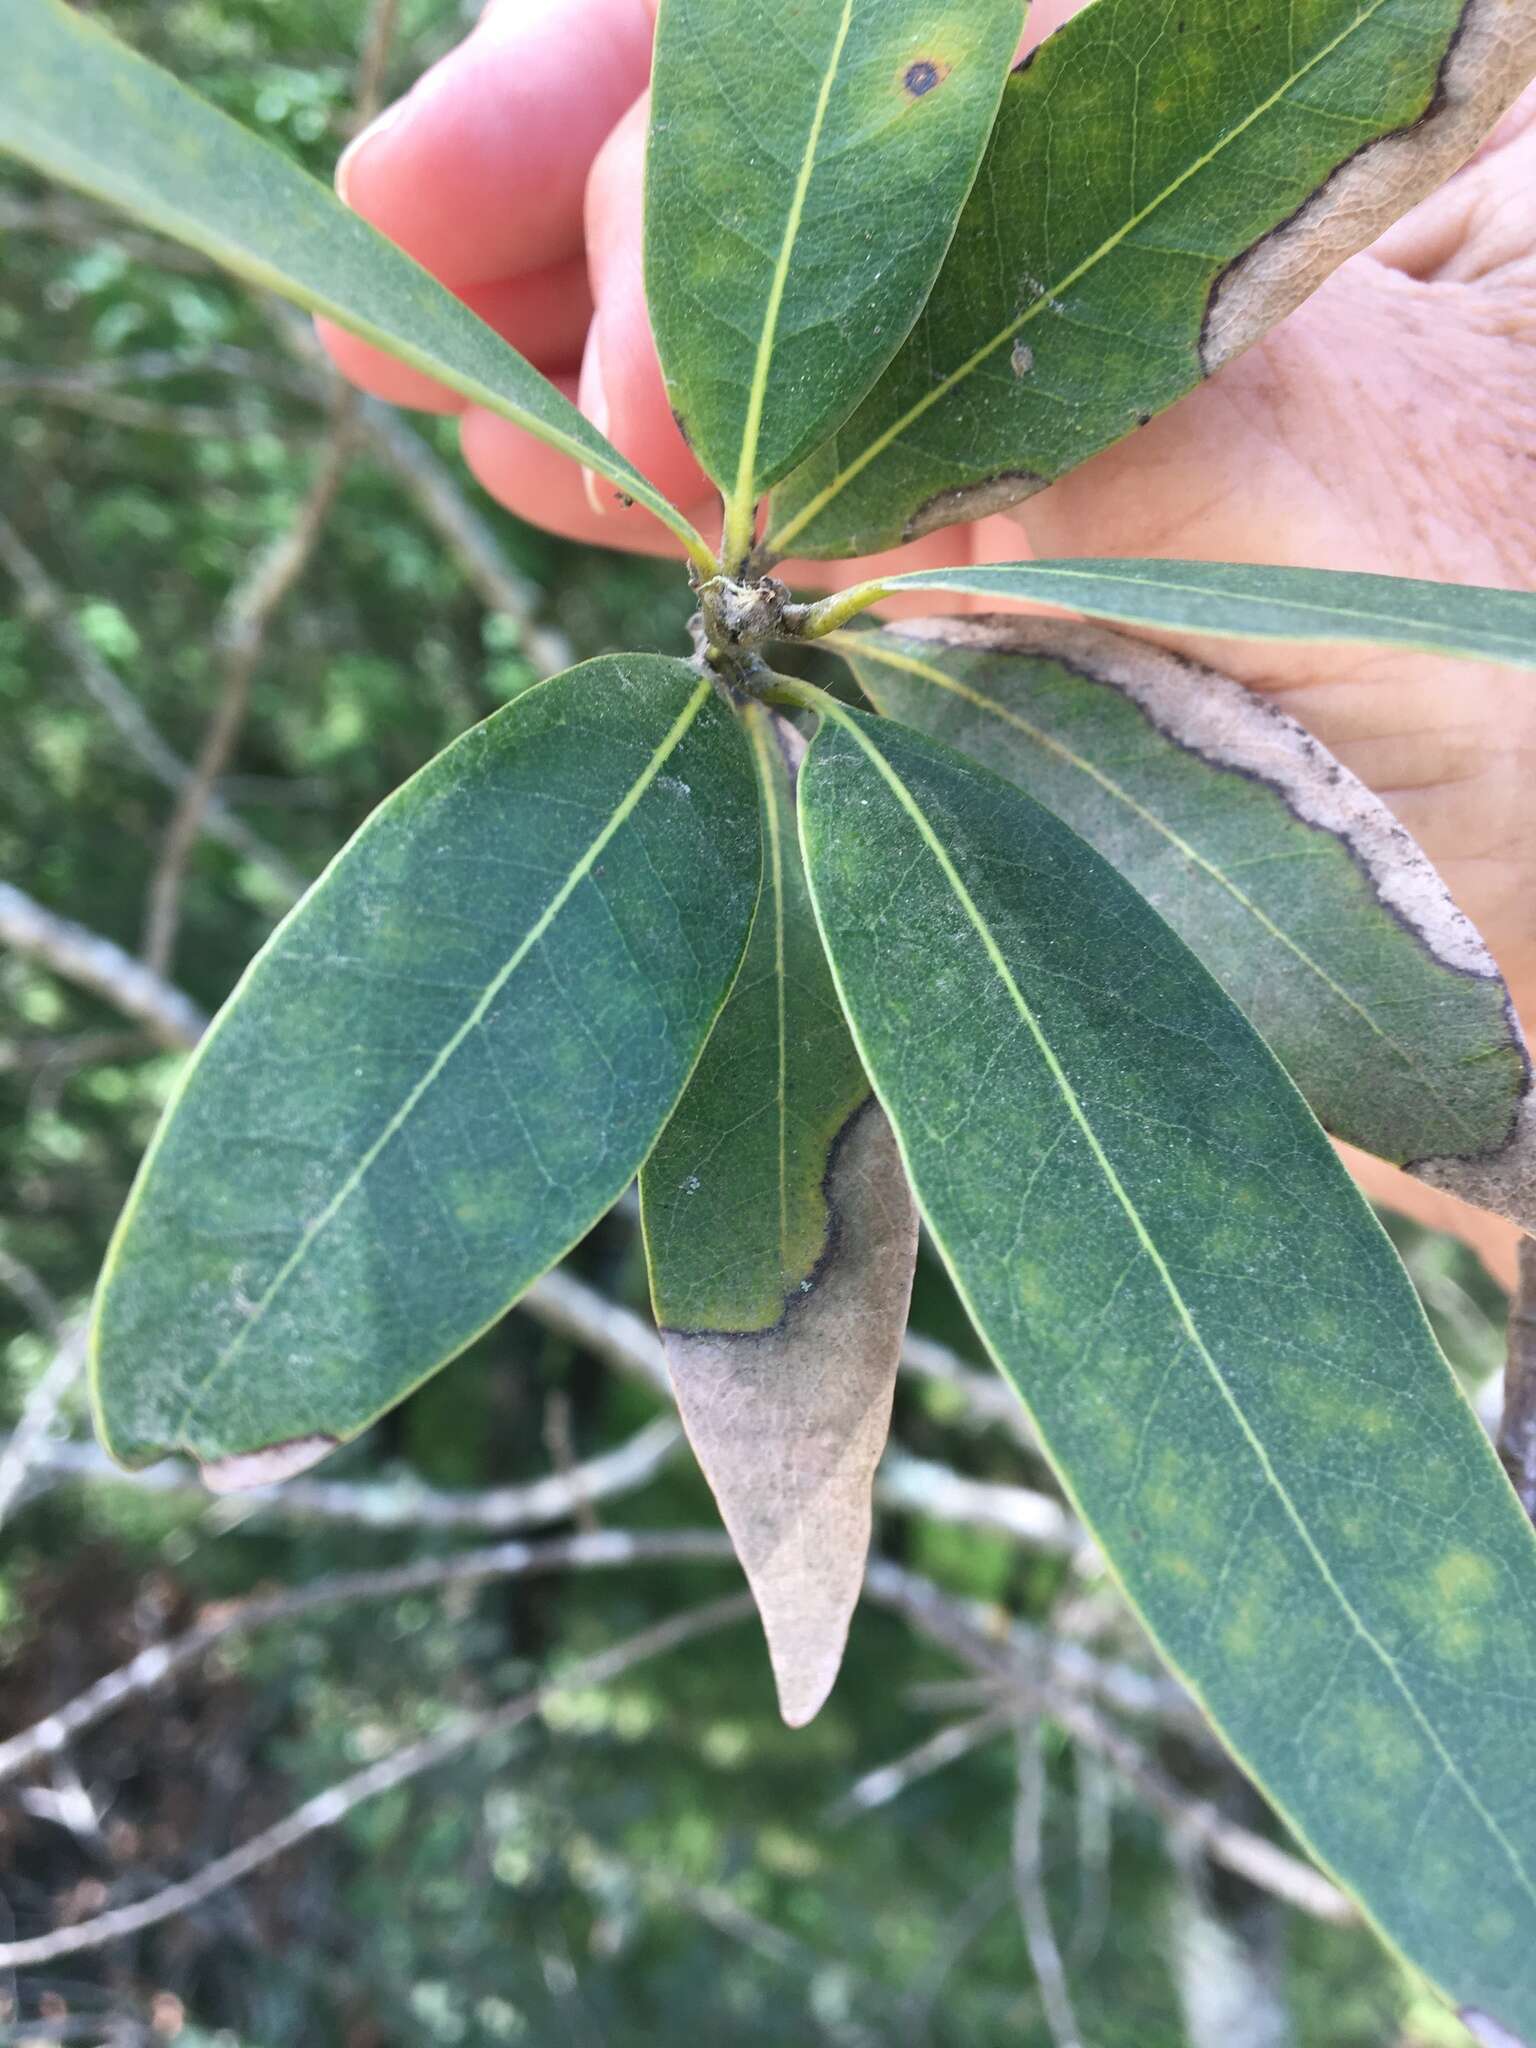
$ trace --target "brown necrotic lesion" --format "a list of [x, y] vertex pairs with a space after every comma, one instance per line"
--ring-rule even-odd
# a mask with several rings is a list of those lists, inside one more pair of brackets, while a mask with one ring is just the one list
[[902, 76], [902, 89], [912, 100], [923, 97], [938, 87], [949, 73], [950, 66], [931, 58], [922, 58], [909, 63]]

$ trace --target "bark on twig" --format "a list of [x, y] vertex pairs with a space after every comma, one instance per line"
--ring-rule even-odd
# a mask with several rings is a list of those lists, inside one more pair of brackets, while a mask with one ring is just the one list
[[46, 910], [14, 886], [0, 881], [0, 942], [92, 993], [146, 1029], [160, 1045], [183, 1050], [197, 1043], [208, 1019], [191, 1000], [143, 962], [134, 959], [116, 944], [75, 922]]
[[1012, 1849], [1012, 1868], [1022, 1927], [1048, 2030], [1056, 2048], [1082, 2048], [1082, 2038], [1071, 2000], [1063, 1958], [1053, 1929], [1044, 1880], [1044, 1820], [1047, 1786], [1039, 1720], [1019, 1730], [1017, 1741], [1017, 1780]]
[[183, 784], [165, 834], [160, 857], [150, 888], [143, 951], [145, 964], [154, 974], [166, 974], [172, 962], [187, 864], [215, 800], [215, 786], [230, 761], [244, 721], [252, 681], [276, 614], [303, 574], [322, 535], [353, 450], [350, 402], [341, 402], [308, 490], [288, 527], [260, 552], [246, 575], [229, 595], [214, 635], [222, 672], [220, 692], [190, 774]]
[[363, 1803], [409, 1782], [468, 1748], [529, 1721], [561, 1692], [603, 1686], [639, 1664], [748, 1617], [752, 1610], [749, 1596], [738, 1595], [683, 1612], [563, 1671], [534, 1689], [493, 1709], [453, 1717], [445, 1726], [344, 1779], [299, 1806], [280, 1821], [182, 1881], [162, 1887], [148, 1897], [49, 1934], [0, 1945], [0, 1968], [42, 1964], [100, 1947], [198, 1907], [314, 1835], [337, 1825]]
[[[22, 616], [47, 631], [81, 685], [151, 775], [177, 793], [191, 780], [192, 769], [161, 737], [127, 688], [82, 633], [62, 592], [10, 523], [0, 516], [0, 564], [20, 590]], [[307, 885], [292, 865], [215, 796], [206, 806], [206, 832], [261, 868], [287, 899], [295, 899]]]

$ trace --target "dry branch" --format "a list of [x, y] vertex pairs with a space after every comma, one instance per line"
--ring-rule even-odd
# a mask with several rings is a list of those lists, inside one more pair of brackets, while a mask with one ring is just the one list
[[[177, 793], [191, 778], [192, 768], [162, 739], [127, 688], [81, 632], [64, 595], [12, 525], [0, 517], [0, 563], [20, 590], [22, 617], [46, 630], [89, 697], [95, 702], [151, 775]], [[306, 883], [289, 862], [215, 797], [206, 805], [205, 831], [262, 869], [289, 900], [301, 894]]]
[[251, 684], [276, 613], [305, 571], [322, 534], [352, 454], [351, 404], [341, 401], [308, 489], [289, 525], [262, 550], [227, 599], [213, 637], [223, 671], [219, 695], [190, 774], [181, 786], [150, 887], [143, 954], [146, 967], [165, 975], [172, 962], [187, 864], [215, 800], [215, 785], [230, 761], [245, 717]]
[[132, 958], [116, 943], [43, 908], [14, 886], [0, 881], [0, 942], [92, 993], [146, 1029], [163, 1046], [180, 1050], [196, 1043], [207, 1023], [205, 1016], [191, 1000], [145, 964]]
[[729, 1543], [721, 1534], [706, 1530], [630, 1533], [613, 1530], [534, 1543], [510, 1542], [379, 1570], [328, 1575], [298, 1588], [225, 1604], [175, 1638], [148, 1647], [46, 1717], [0, 1745], [0, 1783], [65, 1748], [71, 1741], [132, 1699], [151, 1692], [231, 1636], [353, 1602], [389, 1599], [497, 1578], [530, 1576], [555, 1570], [602, 1569], [675, 1562], [734, 1563]]
[[1044, 1880], [1044, 1819], [1047, 1785], [1038, 1719], [1019, 1730], [1017, 1740], [1017, 1779], [1012, 1848], [1012, 1870], [1026, 1947], [1036, 1980], [1047, 2027], [1056, 2048], [1082, 2048], [1082, 2038], [1069, 1993], [1066, 1971], [1051, 1920]]
[[560, 1693], [604, 1685], [645, 1661], [746, 1618], [752, 1612], [749, 1596], [739, 1595], [688, 1610], [571, 1666], [561, 1675], [502, 1705], [476, 1713], [457, 1715], [433, 1734], [408, 1744], [306, 1801], [277, 1823], [184, 1880], [163, 1887], [150, 1896], [42, 1936], [0, 1945], [0, 1968], [35, 1965], [103, 1946], [197, 1907], [312, 1836], [338, 1824], [364, 1802], [407, 1783], [464, 1750], [529, 1721]]

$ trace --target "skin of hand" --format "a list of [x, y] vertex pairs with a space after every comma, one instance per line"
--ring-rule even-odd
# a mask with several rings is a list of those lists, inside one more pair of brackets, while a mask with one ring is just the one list
[[[1322, 566], [1536, 589], [1536, 87], [1531, 88], [1467, 167], [1331, 280], [1271, 335], [1149, 426], [1018, 508], [863, 563], [789, 565], [779, 573], [804, 586], [846, 585], [885, 568], [1043, 556], [1142, 555]], [[475, 29], [349, 147], [337, 171], [342, 198], [442, 279], [576, 401], [606, 435], [708, 534], [719, 529], [719, 500], [688, 452], [668, 406], [645, 311], [641, 250], [642, 171], [655, 0], [492, 0]], [[1164, 639], [1279, 701], [1385, 800], [1424, 847], [1498, 959], [1523, 1016], [1536, 1027], [1536, 686], [1516, 671], [1393, 651]], [[322, 329], [338, 366], [361, 387], [397, 404], [459, 414], [463, 457], [484, 488], [522, 517], [571, 537], [612, 548], [677, 553], [669, 534], [529, 435], [334, 329]], [[1513, 1275], [1514, 1229], [1350, 1151], [1349, 1163], [1373, 1197], [1468, 1239], [1502, 1280]], [[1059, 27], [1083, 0], [1035, 0], [1023, 49]], [[917, 594], [893, 611], [944, 608]]]

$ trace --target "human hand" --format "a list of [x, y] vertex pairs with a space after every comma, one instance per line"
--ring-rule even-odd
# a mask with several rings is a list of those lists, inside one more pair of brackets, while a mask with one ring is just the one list
[[[1472, 165], [1333, 278], [1275, 333], [1147, 428], [1009, 514], [946, 530], [899, 553], [901, 567], [1050, 555], [1154, 555], [1322, 566], [1536, 588], [1536, 89], [1514, 107]], [[476, 30], [350, 150], [338, 178], [347, 201], [434, 271], [552, 378], [706, 534], [718, 523], [717, 500], [674, 425], [649, 335], [641, 266], [642, 165], [654, 0], [493, 0]], [[1528, 1020], [1536, 1011], [1536, 692], [1507, 670], [1386, 651], [1197, 642], [1188, 651], [1278, 699], [1390, 804], [1428, 852], [1496, 955]], [[459, 412], [465, 461], [488, 490], [524, 518], [597, 545], [675, 552], [670, 535], [527, 434], [334, 331], [326, 340], [354, 381], [398, 403]], [[1361, 1175], [1381, 1198], [1472, 1236], [1499, 1270], [1509, 1270], [1509, 1230], [1376, 1167]], [[1035, 0], [1028, 42], [1057, 28], [1081, 0]], [[783, 572], [803, 584], [858, 581], [870, 565], [834, 564]]]

